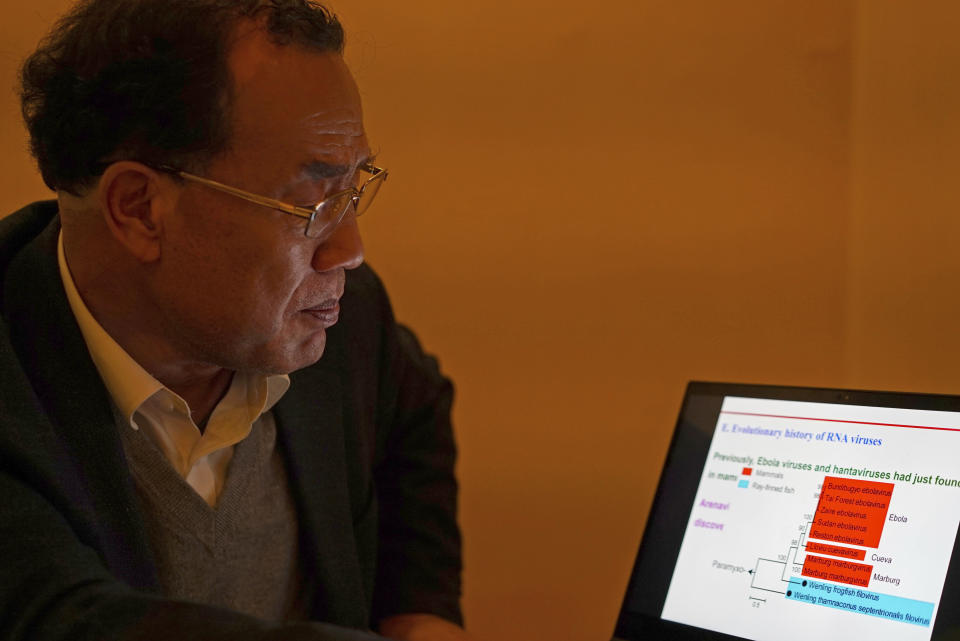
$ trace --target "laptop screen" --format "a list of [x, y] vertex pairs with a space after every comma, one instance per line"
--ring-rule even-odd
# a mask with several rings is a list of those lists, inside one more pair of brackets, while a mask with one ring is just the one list
[[956, 548], [960, 519], [960, 397], [701, 383], [690, 383], [615, 632], [619, 639], [749, 639], [755, 641], [828, 641], [858, 638], [874, 641], [937, 641], [960, 638], [960, 562]]

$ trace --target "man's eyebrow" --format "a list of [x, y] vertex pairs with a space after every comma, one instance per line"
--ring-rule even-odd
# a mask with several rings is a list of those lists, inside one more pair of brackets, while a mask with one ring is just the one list
[[[352, 173], [356, 168], [352, 165], [347, 165], [331, 163], [317, 160], [304, 163], [301, 167], [301, 174], [316, 180], [334, 178]], [[370, 153], [360, 165], [372, 164], [376, 158], [376, 154]]]
[[350, 165], [336, 164], [319, 161], [312, 161], [301, 165], [301, 174], [307, 176], [312, 179], [326, 179], [333, 178], [345, 175], [353, 171], [353, 167]]

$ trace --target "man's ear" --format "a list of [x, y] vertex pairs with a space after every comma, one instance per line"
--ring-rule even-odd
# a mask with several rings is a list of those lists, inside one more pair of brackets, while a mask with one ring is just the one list
[[101, 212], [107, 225], [115, 239], [129, 251], [131, 255], [142, 262], [151, 262], [159, 259], [162, 225], [172, 203], [170, 197], [164, 197], [169, 185], [164, 185], [159, 172], [141, 163], [132, 161], [118, 161], [108, 166], [99, 181], [97, 196]]

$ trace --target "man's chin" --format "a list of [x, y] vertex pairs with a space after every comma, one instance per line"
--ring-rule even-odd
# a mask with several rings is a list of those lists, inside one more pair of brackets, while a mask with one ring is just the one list
[[309, 340], [296, 345], [285, 346], [281, 351], [266, 355], [253, 369], [265, 375], [286, 375], [310, 366], [318, 362], [325, 352], [326, 338], [326, 331], [321, 331], [311, 336]]

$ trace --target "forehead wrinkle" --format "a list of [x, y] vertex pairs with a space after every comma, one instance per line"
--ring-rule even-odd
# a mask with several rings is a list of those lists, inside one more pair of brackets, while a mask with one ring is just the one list
[[364, 134], [362, 120], [351, 114], [345, 114], [338, 117], [332, 117], [327, 114], [317, 113], [300, 120], [300, 125], [310, 133], [318, 135], [330, 135], [359, 136]]
[[[352, 118], [332, 121], [328, 118], [310, 116], [299, 121], [297, 126], [285, 132], [277, 132], [264, 122], [249, 122], [235, 132], [234, 141], [246, 147], [257, 149], [282, 148], [297, 155], [304, 154], [305, 160], [304, 165], [314, 161], [335, 164], [356, 165], [362, 163], [370, 153], [362, 123]], [[294, 152], [299, 147], [300, 153]]]
[[332, 165], [345, 165], [350, 173], [369, 156], [370, 150], [362, 124], [352, 119], [333, 123], [329, 120], [317, 121], [311, 118], [307, 120], [311, 126], [302, 140], [308, 141], [306, 147], [312, 157], [307, 158], [304, 166], [314, 163]]

